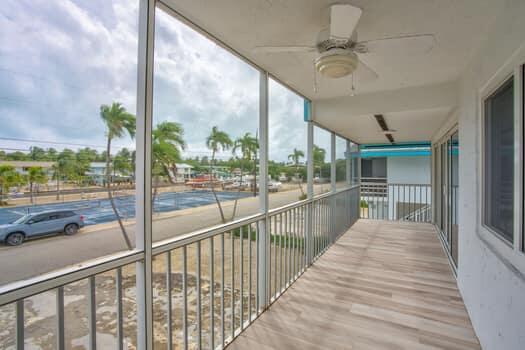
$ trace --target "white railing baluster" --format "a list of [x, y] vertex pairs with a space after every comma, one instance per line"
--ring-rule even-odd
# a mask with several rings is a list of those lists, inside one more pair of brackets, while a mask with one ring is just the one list
[[65, 350], [65, 334], [64, 311], [64, 286], [59, 286], [56, 291], [56, 303], [57, 325], [57, 333], [56, 337], [57, 343], [57, 350]]
[[21, 299], [16, 302], [16, 346], [17, 350], [23, 350], [25, 345], [25, 339], [24, 332], [25, 328], [24, 313], [24, 299]]
[[123, 301], [122, 278], [122, 268], [120, 267], [116, 269], [116, 273], [115, 278], [116, 282], [115, 284], [116, 288], [117, 318], [117, 346], [119, 350], [124, 350], [123, 336], [124, 338], [123, 325]]
[[88, 317], [89, 327], [89, 350], [96, 350], [96, 331], [97, 333], [96, 326], [96, 281], [95, 276], [88, 277], [88, 307], [89, 313]]
[[213, 349], [215, 348], [215, 308], [214, 304], [215, 290], [215, 271], [214, 267], [215, 263], [214, 244], [214, 237], [209, 237], [209, 264], [210, 264], [209, 268], [210, 278], [209, 282], [210, 284], [209, 290], [210, 296], [209, 294], [210, 320], [210, 348]]
[[171, 252], [165, 252], [166, 260], [166, 314], [167, 326], [166, 324], [167, 330], [167, 349], [172, 350], [173, 346], [172, 325], [172, 284], [171, 282], [172, 278], [171, 273], [172, 275], [171, 266]]

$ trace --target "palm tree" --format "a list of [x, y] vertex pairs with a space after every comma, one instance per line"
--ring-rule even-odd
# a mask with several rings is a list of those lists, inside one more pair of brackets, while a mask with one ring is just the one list
[[11, 186], [19, 185], [22, 181], [21, 176], [12, 165], [0, 165], [0, 206], [4, 205], [4, 196], [9, 190]]
[[[234, 143], [232, 151], [234, 156], [239, 149], [241, 153], [241, 170], [240, 181], [242, 185], [242, 177], [244, 169], [244, 161], [250, 162], [253, 156], [254, 164], [254, 172], [256, 172], [256, 156], [259, 146], [257, 138], [252, 136], [251, 133], [247, 132], [241, 137], [237, 139]], [[238, 199], [238, 194], [236, 198], [232, 215], [232, 221], [235, 216], [237, 207]], [[256, 190], [256, 180], [254, 177], [254, 186]], [[239, 193], [241, 188], [239, 185]]]
[[29, 183], [30, 187], [30, 192], [31, 204], [34, 204], [34, 196], [33, 194], [34, 184], [45, 184], [47, 181], [47, 175], [43, 169], [42, 167], [30, 167], [28, 170], [27, 179]]
[[211, 190], [217, 203], [220, 213], [222, 222], [225, 223], [226, 221], [222, 207], [220, 202], [215, 191], [212, 181], [212, 166], [216, 165], [216, 161], [215, 157], [216, 153], [221, 150], [225, 151], [229, 149], [233, 146], [233, 142], [227, 133], [219, 130], [217, 126], [213, 126], [212, 129], [211, 134], [207, 137], [206, 142], [207, 147], [212, 151], [212, 156], [210, 164], [210, 169], [209, 173], [210, 177], [210, 184]]
[[100, 108], [100, 115], [106, 127], [107, 144], [106, 151], [106, 168], [105, 170], [106, 184], [108, 191], [108, 196], [113, 210], [116, 216], [125, 241], [130, 250], [133, 248], [130, 241], [123, 224], [121, 218], [115, 205], [111, 190], [111, 171], [110, 167], [111, 161], [111, 144], [113, 139], [123, 138], [126, 133], [132, 138], [135, 136], [136, 126], [136, 117], [126, 111], [126, 110], [119, 102], [113, 102], [111, 106], [103, 105]]
[[[319, 169], [319, 177], [321, 181], [322, 179], [322, 168], [325, 162], [326, 150], [316, 145], [313, 145], [313, 158], [314, 170], [317, 166]], [[321, 190], [323, 193], [324, 189], [323, 182], [321, 182]]]
[[57, 187], [56, 200], [58, 201], [60, 198], [60, 180], [66, 178], [66, 179], [75, 177], [76, 157], [73, 151], [69, 149], [65, 149], [56, 156], [56, 162], [53, 166], [54, 173], [53, 176], [57, 182]]
[[[289, 155], [288, 154], [288, 159], [293, 161], [293, 162], [295, 166], [296, 173], [298, 174], [298, 170], [300, 158], [303, 158], [304, 156], [304, 152], [295, 148], [294, 147], [293, 153]], [[299, 182], [299, 187], [302, 195], [304, 196], [304, 192], [302, 187], [302, 183], [301, 178]]]
[[153, 197], [152, 199], [154, 204], [157, 193], [158, 181], [161, 174], [167, 175], [170, 182], [172, 182], [170, 174], [170, 171], [176, 174], [177, 169], [176, 162], [181, 160], [181, 153], [185, 148], [186, 144], [183, 138], [184, 131], [181, 124], [174, 122], [165, 121], [158, 124], [152, 133], [153, 172], [155, 179], [155, 184]]
[[53, 173], [52, 177], [56, 180], [56, 200], [58, 201], [60, 198], [60, 174], [61, 172], [60, 165], [58, 162], [52, 165]]
[[314, 167], [319, 167], [319, 175], [321, 178], [322, 165], [324, 164], [325, 160], [326, 153], [325, 149], [318, 147], [320, 146], [314, 145], [313, 148], [313, 157]]

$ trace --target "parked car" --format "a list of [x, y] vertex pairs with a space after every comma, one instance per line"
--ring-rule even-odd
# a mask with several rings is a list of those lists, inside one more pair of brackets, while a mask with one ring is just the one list
[[282, 183], [277, 181], [270, 181], [268, 184], [268, 191], [271, 192], [277, 192], [281, 189], [282, 185]]
[[29, 214], [25, 215], [13, 222], [9, 224], [0, 225], [0, 240], [6, 244], [14, 246], [22, 244], [27, 239], [62, 232], [66, 235], [72, 235], [77, 233], [80, 228], [84, 227], [84, 216], [76, 213], [70, 210], [61, 210], [59, 211], [48, 211]]
[[331, 181], [329, 180], [331, 179], [327, 178], [316, 176], [315, 178], [314, 176], [313, 182], [316, 183], [327, 183]]

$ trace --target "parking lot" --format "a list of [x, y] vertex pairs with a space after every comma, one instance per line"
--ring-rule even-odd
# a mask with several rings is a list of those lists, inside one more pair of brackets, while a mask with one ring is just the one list
[[[28, 213], [34, 213], [51, 210], [72, 210], [85, 216], [85, 225], [92, 225], [114, 221], [116, 217], [112, 209], [109, 199], [85, 199], [87, 200], [73, 201], [61, 203], [30, 205], [4, 208], [0, 208], [0, 224], [5, 224], [11, 222]], [[160, 213], [201, 206], [209, 204], [215, 203], [215, 199], [212, 192], [207, 190], [196, 190], [184, 192], [167, 192], [159, 193], [156, 197], [154, 205], [154, 209], [155, 213]], [[135, 196], [131, 195], [115, 196], [115, 204], [120, 216], [125, 219], [135, 218]], [[251, 193], [241, 192], [224, 192], [218, 191], [216, 194], [220, 201], [226, 201], [244, 198], [252, 195]]]

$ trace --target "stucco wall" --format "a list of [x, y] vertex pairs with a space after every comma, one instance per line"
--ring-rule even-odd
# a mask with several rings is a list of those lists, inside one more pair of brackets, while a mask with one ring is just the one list
[[387, 182], [390, 183], [413, 184], [430, 184], [431, 170], [431, 166], [430, 157], [423, 157], [389, 157], [387, 160]]
[[485, 84], [525, 41], [525, 1], [521, 0], [506, 1], [506, 9], [500, 16], [481, 50], [467, 67], [460, 81], [460, 95], [458, 112], [460, 149], [459, 164], [460, 171], [459, 226], [459, 256], [458, 283], [474, 327], [484, 349], [495, 350], [525, 350], [525, 282], [520, 274], [513, 266], [497, 255], [493, 249], [478, 236], [480, 195], [478, 188], [480, 181], [479, 170], [480, 166], [479, 155], [480, 146], [479, 123], [479, 102], [478, 91]]

